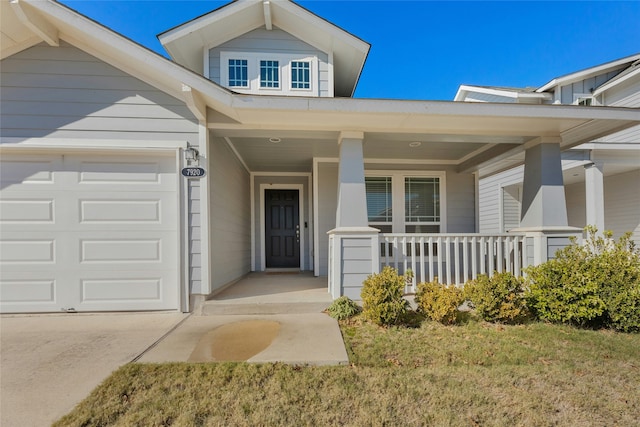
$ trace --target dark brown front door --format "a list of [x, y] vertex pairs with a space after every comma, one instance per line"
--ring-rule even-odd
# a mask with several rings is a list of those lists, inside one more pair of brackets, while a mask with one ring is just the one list
[[299, 190], [265, 190], [265, 234], [266, 268], [292, 268], [300, 266], [300, 243], [299, 210]]

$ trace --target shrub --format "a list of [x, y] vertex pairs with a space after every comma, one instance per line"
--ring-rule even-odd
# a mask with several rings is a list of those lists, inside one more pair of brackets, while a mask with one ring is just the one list
[[404, 276], [398, 275], [397, 270], [390, 267], [384, 267], [383, 271], [377, 274], [370, 275], [363, 283], [361, 294], [363, 305], [363, 317], [379, 325], [396, 325], [402, 323], [407, 312], [408, 308], [408, 303], [403, 297], [406, 280]]
[[418, 308], [418, 312], [422, 313], [429, 319], [445, 324], [453, 324], [458, 321], [460, 313], [458, 308], [464, 301], [463, 290], [454, 286], [449, 286], [438, 283], [437, 279], [432, 282], [423, 282], [418, 284], [415, 299]]
[[349, 298], [345, 296], [341, 296], [334, 301], [327, 309], [329, 315], [335, 319], [342, 320], [350, 318], [360, 313], [361, 309], [354, 301]]
[[593, 327], [606, 326], [623, 331], [640, 331], [640, 253], [636, 250], [628, 232], [616, 242], [611, 239], [611, 232], [605, 232], [603, 236], [598, 236], [596, 228], [586, 227], [587, 239], [582, 246], [573, 239], [571, 245], [557, 252], [556, 258], [538, 266], [527, 268], [527, 272], [529, 289], [527, 295], [530, 307], [540, 319], [545, 320]]
[[528, 312], [524, 295], [524, 279], [507, 272], [502, 273], [496, 273], [490, 278], [485, 275], [480, 275], [477, 279], [467, 282], [464, 288], [465, 298], [470, 301], [470, 306], [475, 309], [479, 316], [484, 320], [492, 322], [515, 323], [522, 321], [526, 318]]

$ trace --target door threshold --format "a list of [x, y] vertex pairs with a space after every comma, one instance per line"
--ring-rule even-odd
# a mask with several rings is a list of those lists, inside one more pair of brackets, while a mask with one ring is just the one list
[[297, 274], [301, 272], [300, 268], [266, 268], [265, 271], [266, 274]]

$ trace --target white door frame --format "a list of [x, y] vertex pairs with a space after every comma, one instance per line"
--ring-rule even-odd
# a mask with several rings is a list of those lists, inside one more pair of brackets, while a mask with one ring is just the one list
[[299, 194], [299, 209], [300, 235], [299, 249], [300, 257], [300, 270], [304, 270], [305, 262], [305, 256], [304, 249], [305, 245], [304, 236], [304, 227], [301, 225], [304, 224], [304, 184], [267, 184], [263, 183], [259, 185], [260, 209], [260, 230], [261, 254], [260, 271], [266, 271], [266, 265], [265, 218], [265, 190], [269, 189], [278, 190], [298, 190]]

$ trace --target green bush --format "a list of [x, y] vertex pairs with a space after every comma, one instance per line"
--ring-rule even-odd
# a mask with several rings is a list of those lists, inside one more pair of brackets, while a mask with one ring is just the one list
[[342, 320], [350, 318], [360, 313], [361, 309], [354, 301], [349, 298], [345, 296], [341, 296], [334, 301], [327, 309], [328, 314], [335, 319]]
[[470, 302], [470, 306], [475, 309], [479, 316], [484, 320], [491, 322], [517, 323], [525, 319], [528, 313], [524, 296], [524, 279], [507, 272], [496, 273], [490, 278], [485, 275], [481, 275], [476, 279], [466, 283], [464, 289], [465, 298]]
[[622, 331], [640, 331], [640, 253], [636, 249], [628, 233], [616, 241], [611, 240], [611, 232], [606, 232], [600, 237], [594, 227], [587, 227], [587, 238], [582, 246], [573, 240], [571, 245], [557, 252], [556, 258], [538, 266], [526, 269], [528, 286], [527, 299], [531, 308], [538, 317], [543, 320], [595, 327], [607, 326]]
[[422, 313], [429, 319], [445, 324], [453, 324], [458, 321], [460, 314], [458, 308], [464, 301], [463, 290], [454, 286], [449, 286], [438, 283], [437, 279], [432, 282], [423, 282], [418, 284], [415, 299], [418, 308], [418, 312]]
[[408, 309], [408, 303], [403, 297], [406, 280], [404, 276], [398, 275], [397, 270], [390, 267], [384, 267], [383, 271], [377, 274], [370, 275], [363, 283], [361, 294], [363, 305], [363, 317], [379, 325], [387, 326], [399, 324], [403, 322]]

